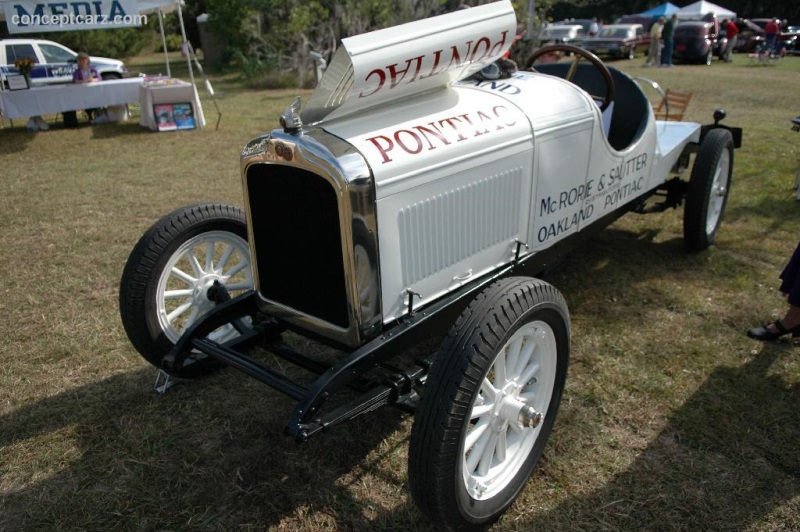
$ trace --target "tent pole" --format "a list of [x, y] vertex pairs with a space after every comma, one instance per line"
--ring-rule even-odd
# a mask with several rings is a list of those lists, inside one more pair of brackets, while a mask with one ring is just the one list
[[188, 69], [191, 84], [194, 91], [196, 101], [199, 102], [199, 95], [196, 87], [195, 82], [190, 50], [191, 48], [187, 40], [184, 22], [182, 13], [181, 0], [177, 0], [177, 5], [182, 38], [182, 52], [186, 58]]
[[170, 64], [168, 52], [166, 43], [164, 27], [163, 22], [163, 14], [161, 10], [157, 10], [161, 37], [165, 57], [167, 76], [171, 78]]
[[183, 18], [181, 5], [181, 1], [178, 1], [177, 4], [178, 8], [179, 20], [182, 38], [182, 52], [186, 58], [191, 84], [194, 85], [194, 75], [190, 56], [187, 45], [188, 41], [186, 35], [185, 27]]
[[526, 31], [525, 40], [529, 40], [533, 39], [534, 35], [535, 25], [534, 26], [536, 14], [535, 9], [535, 0], [528, 0], [526, 22]]

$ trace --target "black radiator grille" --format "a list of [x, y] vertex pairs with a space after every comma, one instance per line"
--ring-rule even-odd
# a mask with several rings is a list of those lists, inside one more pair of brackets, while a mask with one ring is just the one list
[[265, 298], [347, 329], [349, 323], [338, 206], [336, 191], [328, 182], [313, 173], [290, 167], [275, 165], [252, 165], [247, 172], [247, 188], [259, 282], [258, 290]]

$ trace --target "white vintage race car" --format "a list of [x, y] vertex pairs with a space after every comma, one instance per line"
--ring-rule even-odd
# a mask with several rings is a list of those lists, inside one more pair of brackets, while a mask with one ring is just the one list
[[[132, 343], [146, 359], [172, 377], [195, 378], [228, 364], [297, 400], [287, 431], [301, 441], [329, 427], [389, 403], [415, 413], [409, 452], [409, 479], [414, 500], [427, 515], [447, 528], [481, 527], [496, 520], [518, 495], [542, 453], [552, 427], [564, 387], [570, 349], [570, 321], [566, 303], [555, 287], [535, 278], [581, 240], [626, 213], [657, 211], [683, 204], [687, 248], [701, 250], [712, 244], [721, 221], [742, 130], [719, 125], [720, 111], [711, 125], [657, 121], [639, 83], [578, 48], [574, 61], [546, 64], [510, 74], [496, 63], [512, 44], [517, 20], [508, 0], [343, 40], [318, 88], [302, 109], [297, 101], [281, 116], [282, 128], [252, 139], [240, 157], [245, 209], [219, 204], [194, 205], [171, 212], [147, 231], [132, 252], [122, 276], [120, 295], [122, 321]], [[311, 356], [286, 343], [280, 335], [287, 329], [335, 347], [330, 356]], [[258, 360], [249, 347], [257, 344], [313, 376], [304, 380]], [[450, 330], [437, 354], [407, 361], [408, 348], [431, 335]], [[676, 176], [692, 163], [689, 181]], [[549, 50], [535, 52], [527, 68]]]

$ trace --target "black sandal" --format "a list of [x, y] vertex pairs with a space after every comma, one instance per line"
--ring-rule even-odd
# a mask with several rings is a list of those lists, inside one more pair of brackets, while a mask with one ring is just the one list
[[774, 333], [768, 329], [769, 325], [766, 325], [748, 330], [747, 335], [752, 338], [763, 341], [773, 341], [784, 335], [791, 333], [792, 337], [795, 338], [800, 337], [800, 326], [797, 326], [791, 329], [787, 329], [781, 322], [780, 320], [777, 320], [771, 324], [776, 328], [778, 332]]

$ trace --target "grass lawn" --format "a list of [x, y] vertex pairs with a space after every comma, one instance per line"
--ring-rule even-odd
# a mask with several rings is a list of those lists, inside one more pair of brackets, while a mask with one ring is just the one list
[[[0, 130], [0, 256], [0, 530], [433, 530], [412, 504], [406, 486], [407, 441], [413, 418], [389, 408], [370, 413], [299, 446], [282, 433], [293, 403], [231, 368], [159, 396], [152, 390], [156, 371], [136, 353], [123, 332], [117, 307], [118, 283], [127, 255], [143, 232], [159, 217], [182, 205], [204, 200], [242, 204], [238, 156], [247, 139], [277, 126], [277, 116], [299, 91], [250, 91], [232, 74], [211, 76], [221, 114], [219, 130], [215, 105], [200, 88], [209, 127], [202, 130], [154, 133], [138, 125], [138, 116], [126, 123], [29, 133], [21, 120]], [[744, 336], [746, 328], [781, 315], [786, 305], [777, 292], [777, 275], [799, 239], [800, 209], [793, 188], [800, 152], [800, 135], [790, 130], [790, 119], [799, 114], [800, 57], [788, 57], [776, 65], [761, 66], [738, 54], [733, 64], [680, 65], [673, 69], [642, 68], [643, 58], [613, 62], [619, 69], [695, 95], [684, 119], [707, 123], [718, 106], [728, 110], [727, 124], [744, 127], [744, 146], [736, 152], [733, 183], [724, 223], [714, 248], [691, 256], [682, 250], [682, 210], [647, 216], [627, 215], [569, 258], [546, 279], [560, 289], [569, 303], [573, 327], [572, 359], [562, 408], [539, 468], [495, 530], [791, 530], [800, 528], [800, 385], [800, 350], [788, 343], [760, 344]], [[130, 61], [130, 68], [149, 73], [166, 72], [158, 55]], [[185, 78], [186, 66], [174, 57], [172, 73]]]

